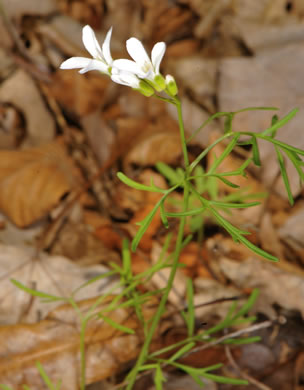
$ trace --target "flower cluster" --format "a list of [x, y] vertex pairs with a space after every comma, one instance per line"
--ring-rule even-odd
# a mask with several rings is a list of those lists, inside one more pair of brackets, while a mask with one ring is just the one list
[[166, 50], [166, 45], [163, 41], [155, 44], [152, 50], [150, 59], [145, 49], [140, 41], [133, 37], [127, 40], [126, 45], [129, 54], [133, 60], [123, 59], [113, 60], [110, 51], [110, 43], [112, 32], [112, 27], [107, 34], [101, 48], [91, 27], [87, 25], [83, 29], [82, 40], [86, 49], [93, 58], [75, 57], [70, 58], [62, 63], [60, 69], [74, 69], [81, 68], [79, 72], [82, 74], [92, 70], [97, 70], [111, 77], [112, 81], [116, 83], [128, 86], [140, 92], [146, 96], [150, 96], [156, 92], [166, 91], [169, 95], [173, 96], [177, 94], [177, 87], [173, 76], [168, 75], [164, 79], [159, 70], [161, 62]]

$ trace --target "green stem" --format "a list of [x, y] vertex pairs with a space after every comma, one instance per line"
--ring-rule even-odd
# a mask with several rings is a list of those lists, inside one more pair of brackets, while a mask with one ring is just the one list
[[187, 144], [185, 136], [185, 132], [183, 120], [182, 115], [181, 101], [180, 100], [178, 97], [175, 97], [174, 99], [176, 107], [177, 107], [178, 115], [178, 119], [180, 131], [181, 142], [184, 160], [185, 167], [187, 173], [189, 166], [189, 159], [188, 155]]
[[[148, 356], [150, 344], [157, 328], [162, 315], [164, 313], [169, 294], [172, 288], [178, 267], [179, 259], [182, 248], [184, 234], [184, 230], [186, 222], [186, 218], [184, 215], [180, 220], [178, 232], [175, 249], [173, 257], [173, 262], [166, 288], [163, 294], [156, 312], [154, 316], [140, 353], [135, 365], [127, 377], [128, 383], [126, 390], [131, 390], [136, 380], [137, 375], [140, 368], [147, 358]], [[182, 117], [181, 102], [176, 96], [174, 99], [174, 103], [177, 107], [181, 141], [182, 149], [184, 158], [184, 162], [186, 170], [186, 176], [189, 176], [189, 160], [187, 147], [186, 143], [184, 126]], [[187, 177], [185, 179], [183, 203], [183, 211], [186, 212], [188, 208], [189, 198], [189, 187]]]
[[80, 388], [81, 390], [85, 390], [86, 384], [86, 370], [85, 351], [85, 336], [87, 323], [87, 319], [82, 319], [81, 321], [80, 340], [80, 354], [81, 374], [81, 379]]

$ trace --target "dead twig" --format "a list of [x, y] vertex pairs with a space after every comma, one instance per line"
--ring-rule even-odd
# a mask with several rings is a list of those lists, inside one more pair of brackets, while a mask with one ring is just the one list
[[273, 325], [273, 321], [268, 320], [257, 324], [253, 325], [247, 328], [241, 329], [231, 333], [225, 335], [219, 338], [204, 345], [199, 346], [195, 348], [194, 348], [183, 356], [184, 357], [188, 356], [199, 351], [201, 351], [209, 348], [216, 345], [220, 344], [226, 340], [231, 338], [235, 338], [241, 336], [245, 334], [254, 332], [261, 329], [267, 328]]
[[228, 360], [231, 365], [237, 372], [240, 376], [247, 380], [251, 384], [252, 384], [261, 390], [272, 390], [270, 387], [262, 383], [253, 377], [242, 370], [237, 363], [234, 358], [229, 347], [230, 346], [225, 346], [225, 352]]

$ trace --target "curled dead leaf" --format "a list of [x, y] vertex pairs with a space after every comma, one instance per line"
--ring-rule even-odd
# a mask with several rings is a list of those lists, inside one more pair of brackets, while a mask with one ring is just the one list
[[55, 143], [51, 143], [38, 148], [16, 151], [8, 151], [4, 150], [0, 151], [0, 208], [17, 226], [22, 227], [28, 226], [47, 214], [59, 202], [62, 197], [70, 191], [75, 181], [73, 174], [74, 167], [66, 155], [62, 147]]

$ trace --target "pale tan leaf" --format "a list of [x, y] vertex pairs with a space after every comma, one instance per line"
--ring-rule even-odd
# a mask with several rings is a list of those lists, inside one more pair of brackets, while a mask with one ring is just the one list
[[[35, 322], [45, 317], [48, 312], [58, 306], [60, 302], [53, 302], [47, 303], [43, 302], [38, 298], [32, 298], [28, 293], [18, 289], [12, 284], [11, 279], [15, 279], [27, 287], [53, 295], [58, 296], [69, 297], [73, 291], [94, 277], [104, 274], [108, 269], [101, 265], [96, 265], [88, 266], [84, 268], [74, 263], [62, 256], [50, 256], [41, 252], [38, 259], [33, 248], [19, 248], [0, 244], [0, 324], [13, 324], [21, 320], [24, 322]], [[104, 278], [99, 281], [89, 285], [78, 292], [76, 296], [77, 299], [87, 299], [98, 295], [112, 287], [116, 282], [115, 278]]]
[[52, 140], [55, 133], [55, 121], [45, 105], [43, 99], [37, 86], [31, 77], [24, 70], [18, 70], [0, 86], [0, 102], [11, 104], [21, 111], [25, 118], [27, 134], [27, 144], [33, 146], [39, 145]]
[[[61, 390], [79, 390], [80, 372], [80, 353], [79, 349], [80, 337], [80, 321], [75, 311], [70, 305], [64, 304], [49, 314], [46, 319], [36, 324], [22, 324], [0, 327], [0, 383], [19, 389], [22, 384], [26, 384], [33, 390], [42, 390], [47, 389], [40, 376], [35, 366], [35, 362], [40, 362], [53, 383], [57, 383], [58, 379], [62, 381]], [[87, 384], [106, 378], [118, 372], [125, 363], [136, 357], [143, 339], [143, 331], [142, 326], [138, 321], [131, 308], [119, 308], [105, 314], [113, 321], [134, 330], [134, 334], [125, 333], [114, 328], [101, 319], [94, 318], [89, 321], [86, 329], [85, 340], [86, 370], [86, 380]], [[157, 307], [157, 302], [155, 298], [143, 305], [143, 315], [146, 321], [152, 318]], [[95, 314], [99, 313], [111, 303], [115, 296], [108, 296], [96, 309]], [[96, 299], [78, 302], [81, 312], [87, 312]]]

